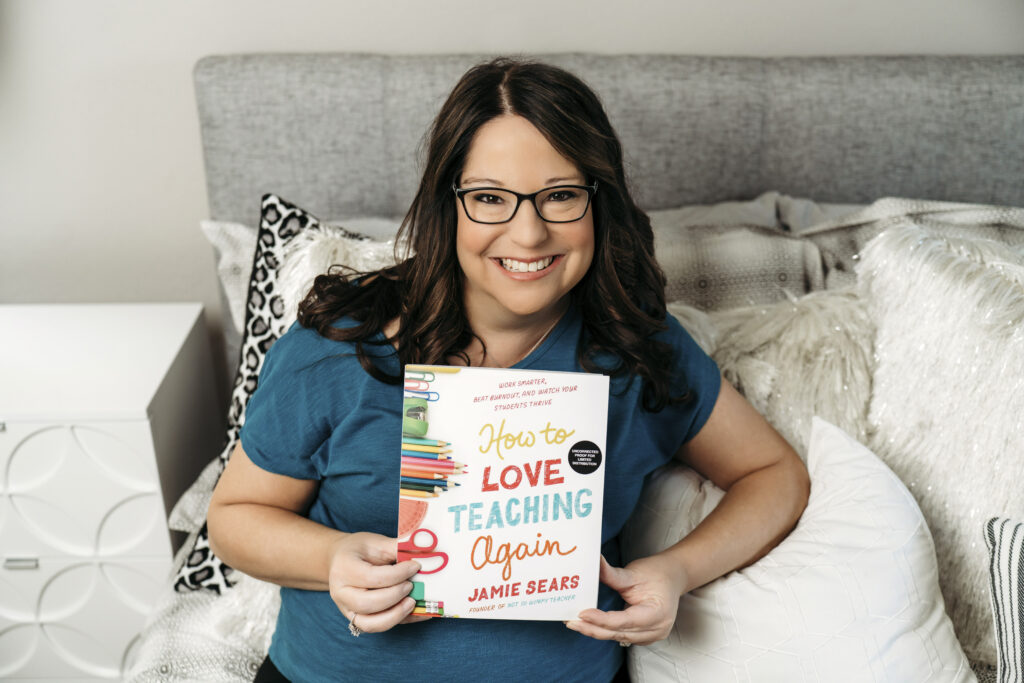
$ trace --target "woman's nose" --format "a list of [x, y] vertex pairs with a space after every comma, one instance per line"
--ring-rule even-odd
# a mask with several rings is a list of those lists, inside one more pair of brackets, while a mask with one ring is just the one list
[[529, 248], [541, 245], [548, 238], [548, 230], [546, 222], [542, 219], [533, 202], [524, 201], [508, 225], [509, 236], [518, 245]]

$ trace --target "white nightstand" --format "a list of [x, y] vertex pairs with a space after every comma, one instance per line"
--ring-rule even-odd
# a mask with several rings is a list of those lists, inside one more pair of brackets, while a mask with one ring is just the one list
[[165, 520], [172, 506], [222, 444], [209, 342], [199, 303], [170, 304], [0, 305], [0, 652], [0, 680], [62, 680], [119, 679], [125, 657], [168, 578], [174, 551]]

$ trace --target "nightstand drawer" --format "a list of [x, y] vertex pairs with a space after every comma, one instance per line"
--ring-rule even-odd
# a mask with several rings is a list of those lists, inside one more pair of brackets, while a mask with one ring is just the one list
[[125, 655], [152, 610], [167, 579], [170, 566], [169, 560], [121, 558], [100, 562], [43, 558], [36, 569], [0, 569], [0, 679], [70, 678], [93, 677], [119, 679]]
[[170, 545], [148, 421], [56, 422], [7, 422], [0, 434], [0, 558], [58, 556], [103, 557], [117, 555], [170, 556]]

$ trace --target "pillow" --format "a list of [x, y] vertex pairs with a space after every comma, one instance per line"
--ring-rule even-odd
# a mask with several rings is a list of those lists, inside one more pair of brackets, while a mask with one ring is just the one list
[[814, 243], [787, 233], [801, 231], [810, 225], [846, 216], [861, 207], [857, 205], [822, 204], [806, 199], [794, 198], [771, 190], [750, 201], [732, 201], [649, 212], [654, 233], [656, 255], [667, 277], [667, 300], [681, 301], [706, 311], [771, 303], [825, 288], [821, 255]]
[[998, 680], [1004, 682], [1024, 680], [1024, 582], [1024, 523], [1012, 521], [1006, 518], [993, 517], [984, 524], [984, 537], [989, 554], [990, 594], [993, 609], [998, 657]]
[[201, 230], [214, 249], [220, 290], [226, 303], [232, 326], [236, 332], [244, 329], [247, 290], [251, 273], [252, 259], [256, 247], [257, 231], [243, 224], [232, 222], [204, 220], [200, 222]]
[[[349, 258], [361, 268], [372, 269], [393, 264], [393, 248], [339, 227], [327, 226], [307, 212], [272, 194], [263, 196], [261, 207], [261, 221], [251, 267], [246, 309], [246, 322], [229, 413], [225, 443], [219, 458], [210, 464], [177, 503], [170, 516], [170, 527], [193, 534], [183, 547], [175, 582], [176, 591], [206, 589], [222, 592], [231, 587], [230, 569], [214, 556], [209, 546], [205, 523], [206, 511], [214, 485], [237, 442], [247, 403], [255, 389], [266, 351], [294, 321], [296, 307], [315, 275], [326, 271], [335, 256]], [[281, 287], [282, 271], [289, 273]]]
[[793, 232], [813, 242], [820, 249], [824, 262], [826, 288], [831, 289], [852, 286], [856, 281], [855, 266], [863, 247], [874, 237], [889, 228], [912, 221], [942, 235], [990, 239], [1015, 246], [1024, 244], [1024, 209], [1018, 208], [894, 198], [883, 198], [857, 212], [809, 226], [792, 228]]
[[[897, 477], [869, 450], [834, 425], [814, 417], [808, 455], [812, 487], [807, 509], [791, 534], [757, 563], [730, 573], [681, 597], [675, 626], [667, 639], [649, 646], [633, 646], [628, 653], [632, 681], [828, 681], [972, 681], [973, 676], [948, 619], [938, 587], [934, 549], [928, 528], [914, 500]], [[717, 505], [724, 493], [677, 464], [651, 478], [639, 508], [623, 533], [623, 549], [629, 559], [658, 552], [686, 534]]]
[[787, 440], [805, 460], [812, 416], [818, 414], [863, 441], [867, 431], [867, 407], [871, 394], [871, 378], [874, 366], [872, 355], [874, 327], [864, 304], [855, 291], [816, 291], [797, 299], [756, 307], [746, 307], [704, 314], [679, 302], [669, 304], [668, 309], [714, 359], [726, 378]]
[[[240, 342], [240, 333], [245, 326], [246, 305], [254, 254], [256, 249], [258, 229], [238, 223], [225, 221], [203, 220], [200, 224], [201, 230], [214, 249], [221, 295], [231, 323], [224, 328], [226, 354], [229, 368], [235, 365]], [[393, 244], [401, 221], [397, 219], [370, 217], [356, 217], [332, 222], [336, 224], [343, 224], [348, 231], [381, 242]]]
[[878, 236], [866, 246], [857, 270], [868, 309], [877, 326], [876, 349], [877, 361], [869, 410], [869, 445], [910, 486], [935, 537], [942, 589], [960, 640], [969, 657], [994, 665], [996, 657], [991, 606], [987, 596], [988, 573], [982, 541], [977, 535], [978, 523], [994, 515], [1024, 519], [1024, 500], [1019, 491], [1024, 475], [1024, 395], [1020, 384], [1024, 373], [1024, 255], [998, 242], [941, 236], [919, 225], [905, 221]]
[[791, 197], [784, 195], [780, 195], [777, 200], [778, 221], [784, 230], [798, 235], [811, 227], [829, 221], [840, 221], [865, 208], [862, 204], [841, 204], [819, 203], [808, 199]]
[[791, 238], [776, 230], [758, 227], [717, 226], [683, 227], [674, 220], [672, 211], [650, 213], [654, 235], [656, 257], [667, 277], [666, 298], [673, 301], [680, 300], [705, 311], [770, 303], [825, 287], [820, 255], [816, 247], [808, 241]]

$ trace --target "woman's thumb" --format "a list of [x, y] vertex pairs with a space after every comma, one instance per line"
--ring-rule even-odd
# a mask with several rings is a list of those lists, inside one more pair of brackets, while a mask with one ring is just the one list
[[630, 572], [623, 568], [613, 567], [602, 554], [600, 561], [599, 580], [606, 585], [618, 591], [631, 586], [630, 576]]

